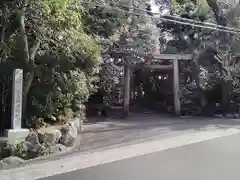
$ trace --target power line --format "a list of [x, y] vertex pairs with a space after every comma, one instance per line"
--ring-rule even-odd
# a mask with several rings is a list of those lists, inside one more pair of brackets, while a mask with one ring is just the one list
[[168, 15], [168, 17], [172, 17], [176, 19], [182, 20], [186, 20], [190, 22], [197, 23], [199, 23], [205, 26], [221, 28], [229, 30], [231, 30], [235, 31], [240, 32], [240, 29], [238, 28], [233, 28], [225, 26], [219, 25], [213, 23], [207, 22], [203, 22], [199, 21], [186, 18], [179, 17], [170, 15]]
[[[238, 34], [240, 33], [240, 29], [230, 30], [228, 30], [222, 29], [216, 26], [215, 27], [213, 26], [199, 25], [185, 22], [177, 21], [178, 20], [173, 20], [165, 18], [160, 17], [161, 20], [172, 22], [179, 24], [187, 25], [197, 27], [208, 29], [216, 30], [217, 31], [230, 33], [234, 34]], [[226, 27], [225, 27], [226, 29], [228, 28]]]
[[[211, 23], [205, 23], [205, 25], [201, 25], [185, 22], [181, 22], [183, 21], [176, 20], [160, 17], [154, 17], [150, 15], [145, 14], [145, 15], [140, 13], [134, 12], [130, 12], [126, 10], [118, 8], [113, 6], [99, 4], [95, 3], [85, 2], [83, 3], [91, 5], [93, 6], [104, 7], [115, 10], [128, 13], [131, 14], [142, 16], [144, 17], [147, 16], [158, 20], [158, 19], [162, 20], [179, 24], [192, 26], [197, 27], [214, 30], [222, 32], [225, 32], [234, 34], [238, 34], [240, 33], [240, 29], [232, 28], [215, 24]], [[197, 22], [203, 24], [203, 22], [194, 20], [191, 21], [193, 22]], [[191, 19], [183, 18], [181, 19], [187, 19], [188, 21]], [[232, 29], [230, 30], [224, 30], [226, 29]], [[177, 17], [171, 16], [175, 18]], [[152, 11], [147, 11], [150, 12]], [[180, 17], [179, 18], [180, 20]], [[209, 26], [206, 26], [207, 25]]]
[[[200, 21], [187, 18], [184, 18], [176, 16], [171, 15], [167, 15], [167, 17], [171, 17], [175, 19], [187, 21], [195, 23], [197, 23], [207, 26], [205, 25], [210, 26], [212, 26], [225, 29], [230, 30], [236, 31], [240, 32], [240, 29], [238, 28], [234, 28], [225, 26], [219, 25], [212, 23], [208, 22], [204, 22]], [[137, 10], [147, 13], [152, 13], [153, 15], [157, 15], [161, 16], [161, 14], [159, 13], [153, 13], [150, 11], [134, 7], [134, 8], [132, 7], [131, 9]], [[127, 7], [129, 6], [121, 5], [123, 7]]]
[[[198, 23], [203, 25], [191, 24], [187, 22], [184, 22], [171, 19], [160, 17], [158, 17], [158, 18], [163, 20], [172, 22], [180, 24], [188, 25], [192, 26], [199, 27], [216, 30], [224, 32], [224, 29], [228, 29], [225, 32], [234, 33], [240, 33], [240, 29], [227, 27], [225, 26], [218, 25], [213, 23], [205, 23], [200, 21], [188, 19], [189, 18], [183, 18], [175, 16], [168, 15], [168, 17], [172, 17], [176, 19], [186, 20], [190, 22], [193, 22]], [[130, 12], [126, 10], [121, 9], [113, 6], [105, 5], [104, 6], [100, 4], [92, 3], [85, 2], [88, 4], [96, 5], [97, 6], [102, 7], [106, 7], [111, 9], [115, 9], [116, 10], [133, 14], [143, 16], [148, 16], [152, 18], [157, 19], [156, 17], [153, 17], [150, 15], [145, 14], [145, 15], [138, 13], [134, 12]], [[145, 10], [138, 8], [134, 8], [136, 7], [130, 9], [132, 9], [137, 10], [148, 13], [153, 13], [150, 11]], [[159, 13], [154, 13], [153, 14], [161, 16], [160, 15]], [[123, 7], [127, 7], [129, 6], [120, 5]], [[222, 29], [217, 29], [219, 28], [224, 28]], [[210, 27], [213, 26], [215, 27]]]

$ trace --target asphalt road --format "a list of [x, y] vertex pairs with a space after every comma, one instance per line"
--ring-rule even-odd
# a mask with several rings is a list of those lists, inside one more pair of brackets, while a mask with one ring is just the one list
[[218, 138], [176, 148], [158, 152], [142, 156], [138, 156], [134, 158], [122, 160], [75, 171], [41, 179], [42, 180], [161, 180], [225, 180], [229, 179], [234, 180], [240, 180], [240, 134], [236, 134], [230, 136]]

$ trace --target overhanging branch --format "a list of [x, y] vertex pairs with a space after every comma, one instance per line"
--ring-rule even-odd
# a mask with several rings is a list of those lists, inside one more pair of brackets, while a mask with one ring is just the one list
[[37, 52], [39, 48], [41, 43], [40, 39], [36, 39], [33, 45], [33, 46], [30, 51], [30, 61], [32, 62], [30, 62], [33, 66], [35, 63], [34, 62], [36, 55]]

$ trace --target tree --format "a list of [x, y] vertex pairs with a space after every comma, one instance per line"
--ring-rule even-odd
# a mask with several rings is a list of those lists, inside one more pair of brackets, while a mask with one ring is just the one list
[[[98, 74], [100, 65], [102, 61], [100, 53], [100, 48], [92, 36], [86, 33], [83, 24], [83, 18], [84, 10], [81, 1], [69, 0], [41, 0], [31, 1], [25, 0], [20, 2], [18, 1], [11, 3], [4, 1], [1, 5], [3, 14], [2, 18], [4, 19], [2, 31], [2, 36], [6, 46], [2, 46], [1, 51], [5, 61], [0, 65], [3, 67], [11, 61], [12, 63], [11, 68], [21, 67], [24, 71], [24, 79], [23, 96], [25, 117], [31, 119], [35, 116], [44, 118], [55, 117], [51, 119], [61, 120], [60, 115], [65, 116], [67, 111], [71, 112], [77, 110], [76, 104], [81, 104], [87, 101], [89, 95], [96, 90], [94, 83]], [[11, 50], [8, 54], [4, 53], [6, 48]], [[14, 27], [9, 31], [10, 27]]]
[[[149, 53], [155, 48], [156, 38], [151, 30], [155, 27], [153, 19], [148, 17], [147, 14], [148, 13], [141, 11], [147, 8], [146, 3], [149, 1], [137, 1], [139, 0], [127, 1], [122, 0], [116, 1], [106, 0], [104, 1], [92, 1], [93, 5], [86, 3], [86, 7], [90, 13], [86, 14], [85, 21], [87, 32], [94, 35], [99, 41], [101, 45], [102, 49], [102, 56], [104, 57], [104, 61], [101, 72], [101, 79], [100, 84], [103, 90], [110, 96], [111, 92], [115, 92], [114, 89], [118, 88], [119, 81], [121, 80], [123, 73], [123, 66], [124, 62], [123, 57], [126, 59], [125, 53], [127, 52], [133, 55], [127, 59], [134, 63], [141, 63], [143, 59], [138, 55]], [[122, 50], [122, 54], [118, 53]], [[146, 15], [144, 18], [143, 15]], [[141, 15], [137, 15], [140, 13]]]
[[[206, 95], [206, 90], [214, 89], [218, 84], [222, 84], [223, 94], [222, 105], [222, 111], [228, 111], [229, 104], [231, 96], [228, 95], [232, 90], [231, 84], [236, 77], [237, 49], [236, 43], [239, 38], [235, 35], [229, 33], [201, 28], [191, 27], [192, 26], [181, 25], [170, 22], [161, 22], [159, 25], [163, 35], [161, 40], [165, 47], [165, 52], [177, 53], [181, 52], [194, 54], [194, 64], [190, 67], [193, 71], [192, 75], [194, 80], [192, 83], [195, 84], [198, 90], [198, 97], [200, 97], [200, 106], [204, 109], [208, 109], [209, 100]], [[237, 15], [238, 13], [237, 8], [237, 4], [228, 6], [224, 3], [220, 3], [214, 0], [201, 0], [197, 1], [173, 1], [173, 15], [205, 22], [212, 22], [218, 25], [223, 26], [237, 27], [238, 22]], [[169, 40], [164, 39], [167, 33], [172, 38]], [[206, 74], [201, 78], [200, 74]], [[174, 18], [170, 16], [166, 18]], [[217, 92], [221, 92], [219, 88]]]

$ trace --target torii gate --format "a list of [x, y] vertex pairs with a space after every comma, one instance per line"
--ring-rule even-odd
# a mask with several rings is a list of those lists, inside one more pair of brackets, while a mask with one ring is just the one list
[[[160, 54], [158, 55], [151, 55], [149, 56], [153, 59], [160, 60], [172, 60], [172, 65], [143, 65], [143, 68], [157, 69], [161, 69], [166, 70], [166, 69], [171, 70], [173, 69], [173, 84], [174, 100], [175, 114], [180, 117], [181, 113], [180, 97], [179, 80], [179, 73], [178, 60], [192, 60], [193, 56], [190, 54]], [[134, 68], [135, 65], [130, 65], [132, 64], [125, 63], [124, 66], [124, 92], [123, 111], [123, 116], [124, 118], [128, 117], [129, 112], [130, 92], [130, 84], [131, 68]], [[123, 54], [127, 55], [130, 53], [125, 53]]]

